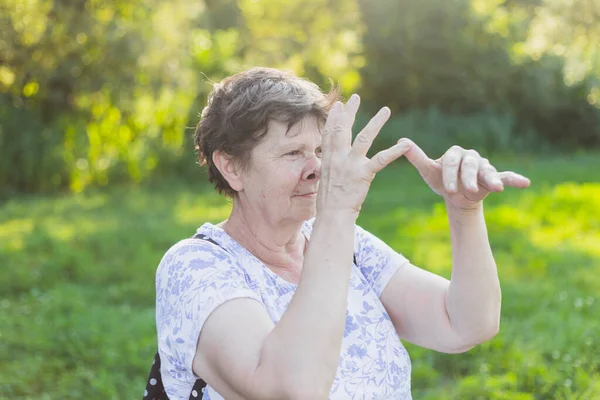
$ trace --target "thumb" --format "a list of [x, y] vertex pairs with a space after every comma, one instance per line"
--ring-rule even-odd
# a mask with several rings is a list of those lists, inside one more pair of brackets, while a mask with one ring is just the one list
[[406, 138], [403, 138], [398, 141], [398, 143], [406, 143], [410, 146], [408, 150], [404, 155], [413, 166], [423, 175], [423, 174], [427, 175], [435, 165], [435, 161], [429, 158], [424, 151], [411, 140]]

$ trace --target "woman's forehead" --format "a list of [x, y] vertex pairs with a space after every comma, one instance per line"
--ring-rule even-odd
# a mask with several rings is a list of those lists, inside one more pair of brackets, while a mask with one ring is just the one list
[[295, 141], [299, 139], [303, 139], [304, 137], [321, 136], [321, 131], [322, 125], [315, 116], [309, 115], [292, 125], [287, 122], [276, 120], [270, 120], [268, 127], [268, 131], [266, 137], [274, 140], [278, 142], [286, 143], [291, 141]]

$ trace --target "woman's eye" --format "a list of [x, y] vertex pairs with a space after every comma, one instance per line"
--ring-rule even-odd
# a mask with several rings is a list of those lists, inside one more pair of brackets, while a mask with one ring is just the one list
[[322, 149], [323, 148], [319, 147], [315, 150], [315, 152], [317, 155], [321, 155], [322, 153]]
[[296, 156], [300, 154], [300, 151], [298, 150], [293, 150], [295, 151], [288, 152], [287, 155], [294, 156]]

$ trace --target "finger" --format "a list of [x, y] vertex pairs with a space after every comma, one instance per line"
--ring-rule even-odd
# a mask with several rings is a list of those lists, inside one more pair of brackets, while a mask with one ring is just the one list
[[457, 183], [459, 166], [460, 166], [462, 159], [464, 150], [458, 146], [453, 146], [446, 152], [442, 158], [442, 174], [444, 186], [445, 190], [450, 193], [456, 193], [458, 187]]
[[387, 107], [383, 107], [368, 123], [355, 138], [351, 152], [355, 155], [365, 157], [367, 154], [374, 140], [391, 115], [391, 110]]
[[344, 105], [342, 113], [340, 115], [340, 124], [342, 129], [340, 130], [338, 135], [334, 136], [334, 140], [336, 141], [337, 147], [347, 149], [351, 146], [352, 140], [352, 128], [354, 124], [357, 111], [360, 104], [360, 97], [354, 93], [345, 105]]
[[345, 120], [345, 124], [346, 122], [348, 128], [352, 128], [355, 121], [356, 114], [359, 108], [360, 104], [360, 98], [357, 94], [353, 94], [349, 99], [344, 108]]
[[322, 132], [321, 151], [322, 149], [321, 160], [321, 179], [323, 182], [327, 182], [329, 177], [329, 167], [330, 165], [334, 147], [333, 141], [333, 137], [335, 134], [335, 127], [339, 126], [338, 120], [343, 106], [341, 102], [336, 102], [330, 110], [324, 127]]
[[424, 151], [417, 145], [411, 140], [406, 138], [402, 138], [397, 142], [400, 143], [404, 142], [409, 144], [409, 150], [405, 156], [412, 165], [419, 171], [422, 176], [427, 176], [431, 170], [431, 169], [435, 167], [436, 162], [428, 157]]
[[464, 152], [460, 167], [460, 173], [462, 185], [469, 191], [477, 193], [479, 189], [477, 182], [478, 172], [479, 174], [480, 160], [481, 158], [477, 152], [472, 150], [468, 150]]
[[509, 171], [505, 171], [498, 174], [504, 186], [519, 188], [526, 188], [530, 186], [531, 181], [527, 178], [519, 174]]
[[480, 160], [479, 177], [480, 186], [485, 186], [489, 191], [496, 192], [500, 192], [504, 190], [504, 186], [496, 169], [491, 165], [487, 159], [484, 158]]
[[335, 146], [334, 136], [338, 134], [338, 133], [341, 128], [340, 120], [343, 109], [343, 104], [337, 100], [334, 104], [329, 112], [328, 116], [323, 129], [322, 138], [321, 148], [323, 153], [322, 156], [323, 161], [329, 157], [333, 151]]
[[369, 161], [367, 165], [370, 171], [376, 173], [380, 171], [392, 162], [400, 157], [408, 151], [410, 147], [408, 143], [404, 142], [401, 142], [385, 150], [383, 150], [374, 155]]

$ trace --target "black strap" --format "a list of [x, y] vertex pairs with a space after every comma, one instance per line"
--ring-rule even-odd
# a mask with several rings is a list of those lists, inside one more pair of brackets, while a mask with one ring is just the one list
[[[156, 352], [153, 363], [148, 378], [147, 384], [144, 393], [143, 400], [169, 400], [164, 387], [160, 371], [160, 367], [161, 363], [159, 353]], [[198, 400], [202, 398], [203, 394], [203, 390], [207, 384], [199, 378], [195, 383], [189, 397], [190, 400]]]
[[[169, 400], [164, 387], [160, 371], [161, 362], [159, 353], [157, 351], [154, 357], [154, 361], [149, 374], [143, 400]], [[190, 400], [197, 400], [202, 398], [204, 389], [207, 384], [202, 379], [198, 378], [195, 382], [189, 397]], [[192, 239], [199, 239], [208, 241], [222, 248], [217, 242], [203, 234], [195, 234]]]
[[193, 239], [198, 239], [205, 240], [212, 243], [217, 246], [223, 248], [222, 246], [211, 238], [203, 234], [198, 233], [193, 236]]

